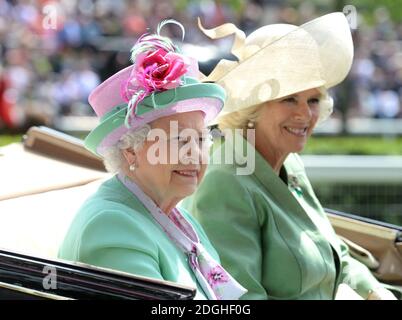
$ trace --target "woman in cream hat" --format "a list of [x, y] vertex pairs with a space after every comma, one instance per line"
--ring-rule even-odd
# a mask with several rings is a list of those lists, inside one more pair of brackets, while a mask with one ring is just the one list
[[107, 169], [116, 174], [104, 183], [82, 206], [74, 219], [59, 251], [59, 258], [73, 260], [153, 278], [167, 280], [197, 288], [196, 299], [238, 299], [245, 291], [220, 265], [218, 256], [199, 224], [184, 210], [176, 208], [176, 204], [182, 199], [194, 192], [204, 174], [208, 152], [203, 134], [207, 122], [216, 117], [223, 105], [225, 92], [218, 84], [199, 82], [198, 62], [181, 54], [171, 40], [158, 34], [165, 23], [181, 24], [171, 20], [159, 25], [157, 34], [148, 34], [141, 37], [131, 51], [133, 64], [114, 75], [93, 90], [89, 98], [90, 104], [101, 119], [100, 124], [85, 138], [85, 145], [92, 152], [104, 158]]
[[[221, 61], [209, 76], [209, 80], [218, 83], [226, 89], [228, 96], [223, 110], [216, 121], [224, 136], [214, 149], [208, 169], [203, 181], [193, 196], [185, 200], [183, 205], [200, 221], [220, 256], [223, 264], [249, 292], [242, 297], [248, 299], [334, 299], [340, 288], [349, 288], [355, 295], [365, 299], [384, 298], [394, 298], [390, 292], [382, 287], [365, 266], [350, 256], [347, 247], [336, 235], [308, 180], [302, 163], [297, 153], [303, 149], [316, 124], [326, 119], [332, 113], [332, 100], [326, 90], [341, 82], [349, 72], [353, 57], [353, 44], [347, 20], [342, 13], [331, 13], [299, 26], [284, 24], [266, 25], [247, 36], [230, 23], [210, 30], [201, 29], [211, 38], [220, 38], [234, 33], [235, 39], [232, 51], [239, 61]], [[244, 150], [248, 150], [246, 165], [253, 163], [254, 171], [243, 176], [238, 169], [245, 166], [229, 159], [242, 159]]]

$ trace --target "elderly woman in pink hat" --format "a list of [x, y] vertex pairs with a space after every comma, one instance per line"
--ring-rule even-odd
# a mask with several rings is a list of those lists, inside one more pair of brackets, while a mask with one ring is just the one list
[[196, 299], [236, 299], [246, 292], [220, 264], [218, 256], [201, 227], [185, 210], [175, 207], [179, 201], [194, 192], [204, 175], [208, 151], [205, 133], [206, 124], [217, 116], [223, 105], [225, 92], [218, 84], [199, 82], [198, 62], [181, 54], [171, 40], [160, 35], [160, 30], [166, 22], [158, 26], [158, 33], [143, 35], [131, 50], [133, 65], [120, 71], [98, 86], [90, 95], [89, 102], [102, 121], [85, 139], [85, 145], [92, 152], [103, 157], [107, 170], [116, 174], [109, 180], [103, 183], [96, 193], [85, 202], [74, 219], [59, 251], [60, 258], [82, 262], [153, 278], [167, 280], [197, 288]]

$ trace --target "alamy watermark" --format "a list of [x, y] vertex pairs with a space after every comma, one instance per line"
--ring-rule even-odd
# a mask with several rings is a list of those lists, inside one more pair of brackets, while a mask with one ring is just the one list
[[56, 30], [57, 28], [57, 23], [58, 13], [57, 6], [53, 4], [48, 4], [42, 7], [42, 14], [44, 15], [42, 21], [42, 25], [43, 29], [48, 30]]
[[[151, 129], [147, 136], [147, 141], [153, 142], [147, 151], [147, 160], [151, 165], [164, 164], [200, 165], [203, 164], [236, 164], [236, 175], [249, 175], [253, 173], [255, 168], [255, 150], [254, 146], [255, 140], [255, 129], [247, 129], [245, 137], [243, 137], [243, 129], [228, 130], [223, 130], [213, 129], [212, 132], [206, 129], [200, 131], [190, 128], [179, 130], [179, 125], [177, 121], [171, 121], [169, 134], [164, 129], [157, 128]], [[225, 143], [221, 147], [215, 148], [211, 157], [209, 153], [212, 142], [211, 136], [219, 137], [217, 139], [224, 139]]]
[[42, 285], [45, 290], [56, 289], [57, 289], [57, 271], [56, 267], [47, 265], [43, 267], [42, 273], [45, 274], [45, 275], [42, 281]]
[[355, 6], [351, 5], [347, 5], [343, 7], [343, 12], [345, 15], [348, 21], [350, 28], [350, 29], [355, 30], [357, 29], [357, 10]]

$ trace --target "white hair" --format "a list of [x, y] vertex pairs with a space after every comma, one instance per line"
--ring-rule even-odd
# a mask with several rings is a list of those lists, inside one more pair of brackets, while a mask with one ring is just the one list
[[146, 124], [141, 127], [134, 130], [130, 130], [122, 136], [116, 144], [110, 147], [104, 152], [103, 156], [103, 160], [107, 171], [112, 173], [116, 173], [121, 171], [124, 164], [126, 160], [125, 159], [122, 152], [123, 150], [131, 148], [135, 151], [137, 151], [141, 149], [151, 129], [150, 125]]

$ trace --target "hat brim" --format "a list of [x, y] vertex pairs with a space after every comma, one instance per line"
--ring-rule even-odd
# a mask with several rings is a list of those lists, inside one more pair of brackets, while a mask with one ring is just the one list
[[137, 115], [128, 128], [125, 124], [125, 120], [127, 111], [127, 104], [114, 107], [115, 112], [102, 118], [101, 123], [89, 133], [85, 140], [85, 147], [96, 155], [103, 156], [106, 149], [116, 144], [121, 137], [130, 130], [134, 130], [157, 119], [178, 113], [197, 111], [202, 111], [205, 115], [204, 120], [207, 125], [215, 118], [221, 110], [223, 106], [225, 98], [225, 91], [219, 86], [215, 84], [205, 83], [196, 83], [179, 87], [176, 90], [168, 90], [154, 95], [154, 97], [149, 96], [142, 101], [138, 106]]
[[[222, 60], [211, 74], [208, 79], [216, 82], [226, 89], [228, 97], [221, 115], [244, 109], [264, 102], [281, 98], [295, 93], [314, 88], [324, 87], [328, 89], [343, 81], [350, 70], [353, 59], [353, 43], [348, 22], [343, 13], [330, 13], [295, 28], [270, 42], [265, 43], [260, 47], [256, 45], [244, 46], [241, 52], [243, 58], [239, 62]], [[259, 37], [264, 38], [264, 32], [260, 33]]]

